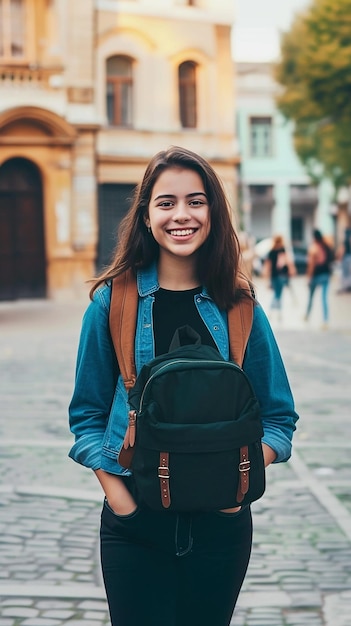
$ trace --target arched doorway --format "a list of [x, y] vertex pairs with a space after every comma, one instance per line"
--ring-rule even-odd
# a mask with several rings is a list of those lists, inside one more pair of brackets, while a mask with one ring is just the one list
[[44, 234], [42, 181], [39, 170], [35, 164], [25, 158], [11, 158], [0, 167], [0, 300], [7, 300], [21, 298], [37, 298], [46, 296], [46, 268]]

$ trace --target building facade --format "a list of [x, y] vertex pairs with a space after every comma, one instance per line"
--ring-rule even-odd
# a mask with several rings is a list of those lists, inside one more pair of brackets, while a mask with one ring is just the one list
[[230, 199], [235, 201], [237, 152], [235, 140], [233, 66], [231, 51], [231, 30], [234, 17], [233, 0], [0, 0], [0, 299], [57, 296], [78, 289], [100, 268], [109, 262], [116, 239], [116, 227], [128, 208], [133, 191], [152, 155], [170, 145], [181, 145], [200, 153], [211, 162], [222, 179]]
[[269, 63], [238, 63], [236, 69], [237, 130], [240, 148], [240, 193], [243, 227], [258, 240], [277, 234], [282, 234], [286, 241], [296, 246], [306, 246], [311, 239], [313, 228], [318, 227], [326, 234], [334, 236], [335, 209], [333, 203], [334, 190], [331, 184], [325, 181], [317, 187], [312, 184], [294, 150], [293, 143], [293, 126], [284, 119], [276, 108], [275, 101], [278, 87], [273, 78], [272, 67]]

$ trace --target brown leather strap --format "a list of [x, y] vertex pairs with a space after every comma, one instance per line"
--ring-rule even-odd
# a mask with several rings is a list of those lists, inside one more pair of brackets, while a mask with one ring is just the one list
[[125, 435], [123, 444], [121, 449], [118, 455], [118, 461], [121, 466], [125, 468], [130, 469], [131, 468], [134, 452], [134, 447], [136, 436], [136, 432], [137, 412], [134, 410], [130, 410], [128, 416], [128, 426]]
[[249, 488], [249, 478], [250, 464], [248, 446], [244, 446], [240, 448], [240, 460], [238, 468], [239, 472], [239, 479], [237, 495], [237, 503], [241, 503]]
[[[253, 302], [251, 297], [244, 297], [239, 303], [229, 310], [228, 315], [228, 329], [230, 348], [230, 355], [233, 361], [242, 367], [247, 344], [251, 330], [253, 318]], [[241, 278], [237, 282], [237, 287], [246, 290], [251, 293], [249, 282]]]
[[160, 452], [160, 463], [158, 469], [158, 475], [160, 482], [161, 501], [164, 508], [169, 508], [171, 503], [169, 482], [170, 478], [169, 465], [169, 452]]
[[134, 354], [134, 344], [136, 327], [138, 300], [138, 294], [135, 276], [130, 269], [112, 280], [112, 289], [109, 319], [111, 335], [115, 350], [120, 370], [125, 386], [127, 390], [134, 386], [136, 378]]
[[127, 469], [131, 469], [135, 450], [134, 447], [130, 447], [126, 448], [123, 445], [118, 455], [118, 463], [123, 467]]

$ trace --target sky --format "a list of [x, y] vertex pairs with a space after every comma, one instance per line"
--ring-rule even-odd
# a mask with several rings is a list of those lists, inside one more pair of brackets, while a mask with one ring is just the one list
[[275, 60], [279, 57], [279, 32], [289, 29], [295, 14], [302, 11], [311, 4], [311, 0], [235, 0], [236, 10], [236, 23], [233, 36], [233, 52], [235, 61], [260, 61], [264, 62]]

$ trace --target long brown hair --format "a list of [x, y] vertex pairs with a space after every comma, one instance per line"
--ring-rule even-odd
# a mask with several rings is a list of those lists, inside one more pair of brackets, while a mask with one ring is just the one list
[[157, 153], [148, 164], [143, 179], [136, 189], [131, 207], [120, 224], [118, 242], [112, 262], [95, 280], [90, 293], [91, 297], [96, 289], [104, 282], [110, 280], [130, 268], [135, 270], [146, 267], [159, 258], [159, 246], [145, 225], [152, 190], [160, 174], [167, 169], [175, 167], [193, 170], [201, 177], [209, 204], [211, 229], [207, 239], [198, 251], [197, 260], [197, 273], [200, 283], [206, 287], [210, 295], [219, 307], [225, 310], [230, 308], [242, 295], [242, 290], [235, 288], [239, 273], [240, 251], [239, 242], [230, 218], [230, 208], [221, 182], [213, 169], [207, 161], [195, 153], [182, 147], [172, 146], [166, 150]]

